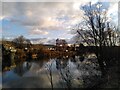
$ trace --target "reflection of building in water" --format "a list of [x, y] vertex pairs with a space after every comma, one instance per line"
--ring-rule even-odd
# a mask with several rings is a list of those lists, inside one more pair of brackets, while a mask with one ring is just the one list
[[27, 72], [30, 68], [31, 67], [31, 63], [27, 62], [22, 63], [24, 64], [19, 64], [14, 70], [14, 72], [20, 76], [24, 76], [22, 75]]
[[68, 60], [64, 59], [57, 59], [56, 62], [56, 68], [59, 69], [63, 69], [67, 66], [68, 62], [67, 64]]
[[67, 47], [68, 46], [66, 41], [63, 39], [57, 39], [56, 42], [56, 50], [60, 51], [63, 50], [61, 51], [66, 51]]

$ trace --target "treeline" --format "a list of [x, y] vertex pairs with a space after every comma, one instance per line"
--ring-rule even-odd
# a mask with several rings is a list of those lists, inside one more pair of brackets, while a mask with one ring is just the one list
[[[108, 46], [103, 46], [101, 47], [102, 49], [104, 51], [102, 51], [105, 56], [109, 56], [109, 57], [113, 56], [115, 58], [119, 58], [120, 57], [119, 52], [120, 54], [120, 46], [110, 46], [112, 47]], [[93, 53], [97, 52], [97, 51], [96, 47], [97, 46], [81, 46], [83, 47], [79, 47], [77, 50], [78, 55], [80, 53]], [[99, 47], [97, 47], [99, 49], [101, 48]]]
[[61, 56], [69, 56], [74, 54], [76, 53], [71, 52], [73, 51], [67, 52], [65, 52], [53, 50], [49, 50], [48, 47], [45, 46], [41, 44], [32, 44], [28, 43], [30, 44], [26, 43], [28, 44], [22, 43], [23, 44], [19, 43], [18, 43], [11, 41], [3, 41], [2, 46], [2, 64], [3, 66], [2, 67], [4, 71], [5, 67], [8, 67], [13, 66], [20, 63], [20, 62], [25, 61], [40, 60], [46, 58], [53, 58]]

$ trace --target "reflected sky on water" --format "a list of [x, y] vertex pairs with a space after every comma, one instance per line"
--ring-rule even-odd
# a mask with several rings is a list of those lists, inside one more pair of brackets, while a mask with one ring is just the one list
[[[53, 83], [53, 87], [56, 88], [69, 88], [67, 87], [74, 88], [78, 88], [91, 87], [93, 84], [93, 86], [97, 83], [97, 79], [100, 78], [101, 74], [100, 69], [99, 71], [99, 66], [95, 57], [94, 56], [90, 57], [88, 56], [84, 58], [84, 60], [80, 60], [82, 59], [80, 56], [74, 56], [69, 58], [64, 56], [64, 57], [57, 58], [46, 60], [33, 61], [29, 62], [25, 61], [25, 62], [18, 65], [16, 67], [9, 71], [3, 72], [3, 87], [8, 88], [51, 88], [51, 82]], [[52, 76], [52, 80], [51, 78]]]

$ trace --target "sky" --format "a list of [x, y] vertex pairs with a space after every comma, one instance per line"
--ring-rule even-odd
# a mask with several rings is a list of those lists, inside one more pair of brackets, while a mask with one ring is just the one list
[[[75, 36], [74, 35], [71, 31], [74, 26], [79, 23], [83, 21], [84, 12], [82, 11], [80, 7], [86, 4], [91, 1], [93, 5], [94, 4], [98, 1], [96, 0], [87, 0], [87, 2], [83, 2], [83, 0], [79, 2], [2, 2], [2, 15], [0, 15], [0, 24], [2, 24], [2, 28], [0, 30], [0, 35], [4, 36], [2, 37], [10, 39], [15, 38], [21, 35], [29, 39], [34, 38], [41, 38], [54, 39], [59, 38], [66, 39], [70, 39]], [[110, 19], [114, 21], [115, 23], [118, 22], [118, 3], [116, 2], [103, 2], [104, 6], [108, 9], [107, 12], [108, 17], [112, 17]], [[12, 0], [14, 1], [16, 0]]]

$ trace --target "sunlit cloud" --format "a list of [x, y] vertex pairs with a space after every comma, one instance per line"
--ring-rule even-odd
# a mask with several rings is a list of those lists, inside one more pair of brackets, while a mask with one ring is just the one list
[[110, 4], [110, 7], [108, 8], [107, 15], [109, 19], [109, 21], [113, 21], [114, 23], [118, 22], [118, 3], [116, 2], [113, 3], [112, 1]]
[[[42, 29], [40, 30], [65, 30], [67, 26], [66, 25], [70, 24], [71, 19], [73, 21], [74, 21], [72, 17], [73, 15], [77, 13], [72, 6], [72, 3], [31, 3], [27, 2], [29, 3], [21, 3], [20, 2], [19, 7], [15, 7], [19, 4], [17, 3], [12, 3], [14, 4], [4, 3], [4, 8], [6, 9], [4, 13], [4, 14], [8, 16], [8, 17], [12, 23], [17, 24], [15, 23], [25, 26], [40, 26], [38, 27]], [[66, 18], [63, 18], [60, 20], [57, 19], [62, 17], [64, 16], [69, 17], [69, 18], [67, 21]], [[10, 6], [6, 5], [9, 4], [9, 5]], [[11, 15], [11, 11], [12, 13], [12, 15]], [[14, 17], [10, 17], [12, 16], [13, 16]], [[19, 9], [19, 13], [18, 11]]]
[[0, 16], [0, 20], [3, 20], [5, 17], [6, 16]]
[[31, 17], [33, 15], [32, 11], [28, 11], [30, 10], [26, 11], [26, 15], [29, 17]]
[[30, 31], [29, 33], [32, 35], [42, 35], [40, 34], [44, 35], [46, 35], [50, 34], [46, 31], [40, 30], [37, 28], [35, 29]]

